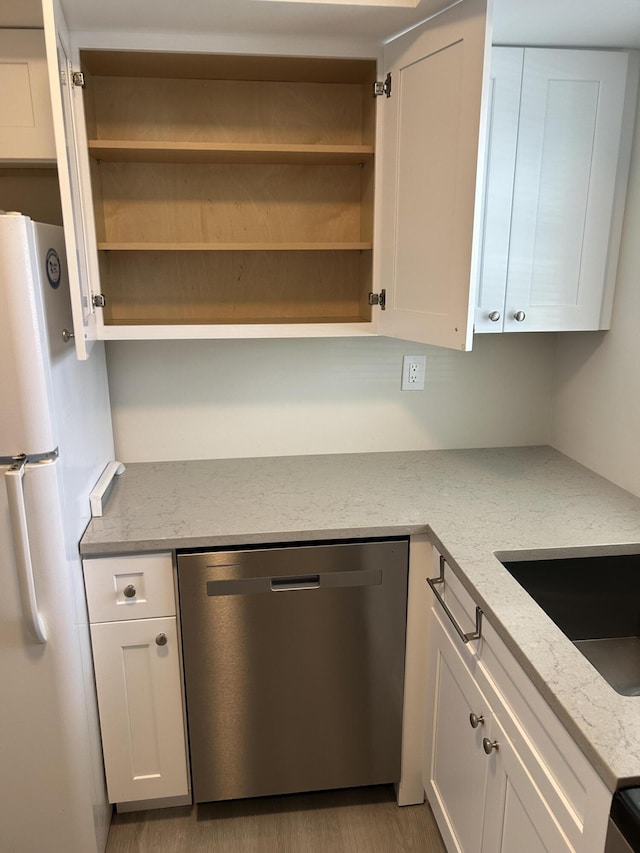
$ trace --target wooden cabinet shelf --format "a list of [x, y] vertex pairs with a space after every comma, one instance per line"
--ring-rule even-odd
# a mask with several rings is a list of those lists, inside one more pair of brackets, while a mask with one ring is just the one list
[[154, 250], [100, 251], [100, 266], [106, 304], [102, 312], [106, 326], [234, 324], [359, 323], [370, 321], [369, 294], [371, 277], [372, 252], [343, 250], [280, 250], [277, 244], [264, 251], [240, 247], [234, 250], [207, 251], [197, 247], [189, 251]]
[[189, 142], [93, 139], [88, 141], [89, 153], [93, 159], [114, 162], [169, 163], [277, 164], [324, 165], [359, 165], [372, 161], [375, 149], [370, 145], [350, 145], [304, 144]]
[[372, 242], [333, 242], [323, 243], [319, 242], [261, 243], [242, 242], [226, 243], [205, 243], [133, 242], [129, 243], [121, 242], [101, 242], [97, 244], [99, 250], [108, 251], [168, 251], [172, 252], [185, 251], [286, 251], [364, 251], [372, 249]]

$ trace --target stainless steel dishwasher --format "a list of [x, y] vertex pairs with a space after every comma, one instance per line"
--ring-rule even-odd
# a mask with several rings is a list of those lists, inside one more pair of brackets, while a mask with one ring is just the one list
[[178, 570], [190, 752], [195, 802], [396, 782], [400, 775], [408, 558], [408, 540], [361, 541], [178, 554]]

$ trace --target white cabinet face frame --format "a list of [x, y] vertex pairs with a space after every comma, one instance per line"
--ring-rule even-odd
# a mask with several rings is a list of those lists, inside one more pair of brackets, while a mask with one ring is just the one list
[[[377, 334], [462, 349], [472, 348], [472, 320], [479, 255], [481, 184], [484, 156], [478, 157], [478, 145], [484, 134], [490, 39], [487, 7], [492, 0], [463, 0], [386, 47], [383, 80], [390, 65], [397, 69], [392, 98], [379, 97], [376, 158], [373, 292], [387, 291], [387, 310], [373, 309], [372, 322], [366, 323], [138, 326], [104, 326], [101, 307], [92, 308], [92, 295], [100, 293], [83, 108], [76, 102], [73, 117], [78, 164], [61, 176], [61, 181], [78, 187], [68, 191], [69, 207], [81, 212], [85, 233], [75, 239], [86, 255], [75, 278], [85, 288], [79, 305], [85, 309], [83, 339], [122, 339], [355, 336]], [[73, 66], [81, 48], [159, 49], [152, 37], [141, 36], [138, 42], [130, 36], [119, 36], [82, 33], [73, 47]], [[432, 129], [430, 152], [425, 159], [418, 147], [388, 129], [401, 112], [405, 116], [402, 131], [416, 132], [427, 123]], [[415, 205], [405, 187], [414, 187], [420, 175], [419, 188], [433, 184], [425, 211]], [[388, 204], [388, 189], [395, 198], [397, 153], [401, 153], [401, 193], [395, 204]], [[45, 0], [45, 27], [55, 30], [53, 7], [59, 0]], [[79, 357], [87, 356], [78, 340], [79, 319], [76, 334]], [[395, 106], [400, 98], [408, 98], [402, 111]], [[435, 192], [443, 193], [442, 203], [434, 203]], [[64, 138], [63, 121], [59, 116], [58, 125]], [[415, 111], [415, 97], [423, 106]], [[78, 90], [72, 101], [82, 101]], [[424, 164], [431, 166], [425, 178]], [[59, 158], [64, 149], [58, 141]], [[441, 75], [452, 76], [448, 83]], [[441, 298], [444, 283], [447, 295]], [[419, 176], [412, 174], [419, 165]]]
[[24, 164], [55, 163], [56, 154], [54, 141], [44, 36], [42, 30], [0, 29], [0, 160], [5, 163]]

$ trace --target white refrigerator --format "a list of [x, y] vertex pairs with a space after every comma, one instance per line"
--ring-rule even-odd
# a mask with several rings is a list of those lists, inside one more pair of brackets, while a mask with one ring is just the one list
[[89, 492], [114, 454], [103, 345], [94, 346], [89, 361], [77, 361], [73, 341], [64, 341], [72, 327], [62, 227], [37, 224], [20, 214], [0, 214], [0, 475], [0, 489], [0, 850], [6, 853], [93, 853], [104, 850], [110, 817], [105, 790], [88, 627], [78, 543], [90, 517]]

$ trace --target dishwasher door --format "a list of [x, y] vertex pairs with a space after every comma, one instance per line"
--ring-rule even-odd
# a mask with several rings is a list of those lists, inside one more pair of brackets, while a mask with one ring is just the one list
[[178, 569], [190, 751], [195, 802], [397, 782], [400, 771], [408, 560], [408, 540], [393, 540], [254, 549], [178, 555]]

